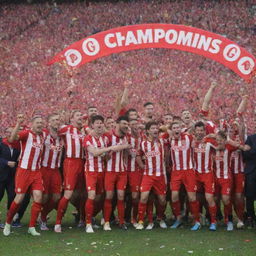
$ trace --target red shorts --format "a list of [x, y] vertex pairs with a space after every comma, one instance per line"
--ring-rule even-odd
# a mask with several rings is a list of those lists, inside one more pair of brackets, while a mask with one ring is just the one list
[[167, 187], [166, 180], [165, 176], [160, 176], [156, 177], [156, 176], [143, 175], [143, 176], [140, 189], [141, 192], [146, 192], [151, 191], [152, 188], [153, 190], [153, 192], [158, 195], [165, 195]]
[[85, 172], [86, 188], [88, 192], [92, 190], [97, 192], [95, 193], [97, 194], [103, 194], [104, 192], [104, 172]]
[[126, 189], [127, 181], [127, 172], [105, 172], [105, 179], [104, 183], [105, 187], [105, 191], [114, 191], [116, 187], [117, 190], [124, 190]]
[[234, 174], [233, 177], [233, 193], [244, 193], [244, 189], [245, 181], [244, 173], [237, 173], [239, 174]]
[[40, 169], [43, 181], [44, 189], [44, 194], [60, 194], [62, 190], [62, 179], [58, 168], [54, 169], [46, 168], [47, 167], [43, 167]]
[[196, 174], [194, 170], [192, 169], [188, 170], [176, 171], [177, 170], [172, 171], [171, 176], [170, 187], [171, 191], [179, 191], [182, 183], [184, 185], [187, 192], [196, 192], [197, 188], [196, 183]]
[[143, 174], [143, 172], [141, 171], [136, 171], [132, 172], [128, 172], [128, 181], [129, 187], [131, 192], [139, 192], [142, 180]]
[[23, 169], [19, 167], [18, 167], [16, 172], [15, 181], [15, 190], [16, 194], [22, 194], [27, 193], [30, 188], [30, 192], [31, 191], [35, 190], [44, 191], [42, 176], [40, 171], [38, 170], [34, 171]]
[[226, 179], [222, 178], [216, 178], [215, 181], [215, 194], [218, 195], [229, 195], [231, 194], [232, 184], [232, 179], [230, 178]]
[[84, 187], [84, 175], [83, 170], [84, 166], [84, 162], [82, 159], [66, 158], [64, 161], [63, 165], [64, 185], [64, 189], [66, 190], [70, 190], [72, 191], [76, 189], [77, 190], [82, 190]]
[[197, 192], [201, 193], [204, 192], [210, 194], [214, 194], [215, 190], [215, 178], [213, 173], [212, 172], [208, 173], [200, 173], [196, 172], [197, 186]]

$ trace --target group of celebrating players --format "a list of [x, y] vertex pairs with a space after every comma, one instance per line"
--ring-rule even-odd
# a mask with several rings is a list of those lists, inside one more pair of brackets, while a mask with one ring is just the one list
[[[80, 220], [85, 223], [85, 229], [87, 233], [94, 233], [94, 218], [102, 211], [102, 220], [103, 230], [111, 231], [111, 219], [117, 207], [118, 223], [120, 228], [126, 231], [125, 213], [128, 206], [126, 202], [127, 194], [131, 196], [131, 222], [137, 230], [143, 230], [146, 216], [148, 222], [146, 229], [150, 230], [154, 227], [153, 208], [156, 207], [156, 217], [161, 228], [168, 228], [165, 220], [166, 198], [170, 197], [170, 205], [175, 219], [170, 228], [175, 229], [182, 225], [182, 211], [184, 207], [190, 212], [193, 218], [193, 225], [190, 230], [195, 231], [201, 229], [200, 216], [204, 207], [210, 222], [209, 230], [214, 231], [218, 228], [216, 216], [221, 200], [224, 206], [224, 218], [228, 231], [233, 230], [232, 210], [233, 206], [238, 219], [237, 228], [243, 228], [244, 208], [244, 168], [242, 156], [242, 151], [250, 151], [250, 146], [244, 144], [246, 129], [242, 115], [246, 107], [248, 96], [243, 96], [236, 115], [228, 124], [224, 119], [218, 125], [208, 119], [209, 106], [216, 85], [213, 81], [205, 97], [201, 110], [196, 121], [192, 121], [192, 116], [189, 110], [183, 110], [180, 117], [169, 114], [164, 115], [161, 124], [154, 119], [154, 104], [149, 102], [144, 105], [144, 116], [140, 117], [136, 109], [125, 109], [128, 103], [128, 87], [126, 86], [117, 104], [118, 117], [115, 122], [111, 117], [105, 118], [99, 114], [96, 107], [89, 107], [86, 120], [81, 111], [75, 110], [70, 113], [69, 123], [64, 123], [59, 113], [51, 113], [47, 119], [47, 130], [42, 116], [33, 116], [30, 127], [24, 126], [24, 115], [18, 115], [16, 126], [12, 129], [7, 141], [12, 146], [20, 147], [21, 151], [15, 178], [15, 188], [16, 196], [8, 211], [3, 233], [6, 236], [10, 235], [12, 221], [20, 206], [25, 195], [29, 190], [33, 198], [28, 232], [35, 237], [41, 234], [34, 229], [39, 218], [41, 230], [49, 230], [47, 226], [47, 216], [54, 209], [58, 210], [54, 230], [57, 234], [62, 232], [62, 220], [70, 201], [80, 213]], [[63, 173], [59, 172], [62, 166]]]

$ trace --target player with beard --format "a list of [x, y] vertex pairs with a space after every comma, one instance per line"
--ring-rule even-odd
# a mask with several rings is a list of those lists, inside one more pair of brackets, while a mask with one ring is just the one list
[[147, 102], [143, 105], [144, 107], [144, 115], [142, 119], [145, 124], [153, 120], [154, 118], [154, 104], [151, 102]]
[[31, 215], [28, 232], [33, 236], [38, 236], [41, 234], [36, 231], [35, 227], [36, 221], [41, 210], [42, 206], [42, 201], [43, 183], [41, 174], [40, 170], [41, 166], [41, 158], [43, 150], [44, 138], [42, 130], [43, 128], [43, 119], [39, 116], [35, 116], [32, 120], [32, 125], [31, 130], [25, 130], [18, 132], [22, 123], [24, 119], [23, 115], [18, 115], [17, 122], [15, 127], [12, 132], [9, 142], [12, 143], [17, 140], [21, 142], [21, 154], [19, 163], [16, 174], [15, 181], [15, 189], [16, 195], [8, 211], [6, 223], [3, 232], [4, 236], [9, 236], [11, 231], [11, 223], [15, 214], [16, 214], [25, 196], [25, 193], [29, 190], [31, 191], [33, 199], [34, 200], [31, 209]]
[[86, 136], [84, 140], [84, 146], [86, 150], [85, 176], [87, 192], [88, 192], [88, 198], [86, 202], [85, 208], [86, 216], [86, 233], [93, 233], [94, 231], [92, 225], [92, 217], [94, 214], [94, 205], [95, 201], [100, 201], [101, 198], [104, 192], [104, 169], [105, 171], [104, 162], [105, 156], [107, 152], [114, 151], [118, 151], [124, 147], [119, 145], [107, 147], [106, 146], [103, 134], [104, 132], [104, 118], [99, 115], [94, 115], [91, 119], [92, 130], [91, 134]]
[[239, 149], [243, 151], [247, 151], [251, 148], [247, 145], [243, 145], [238, 142], [231, 141], [227, 141], [227, 137], [225, 132], [219, 131], [216, 136], [216, 145], [214, 157], [213, 156], [214, 162], [214, 166], [213, 164], [216, 180], [216, 195], [220, 194], [224, 205], [224, 211], [225, 221], [227, 225], [227, 231], [233, 231], [232, 212], [231, 194], [232, 186], [232, 182], [231, 159], [232, 152], [233, 152]]
[[125, 116], [120, 116], [116, 122], [117, 124], [115, 129], [111, 132], [105, 135], [105, 139], [107, 147], [115, 146], [118, 145], [122, 146], [119, 151], [110, 153], [108, 160], [105, 175], [105, 190], [106, 192], [104, 206], [104, 218], [105, 222], [103, 228], [106, 232], [111, 230], [110, 223], [109, 223], [112, 210], [112, 201], [116, 188], [117, 192], [117, 207], [118, 211], [119, 225], [123, 230], [128, 230], [124, 222], [124, 201], [125, 191], [127, 183], [127, 173], [124, 161], [125, 148], [129, 150], [130, 146], [127, 142], [126, 136], [128, 132], [129, 128], [128, 124], [128, 118]]
[[[144, 227], [144, 219], [148, 201], [151, 189], [157, 195], [159, 203], [158, 208], [158, 217], [160, 220], [160, 228], [167, 228], [167, 226], [163, 219], [166, 202], [166, 177], [164, 149], [164, 141], [161, 139], [159, 139], [159, 132], [158, 123], [153, 121], [146, 124], [146, 128], [147, 138], [141, 142], [141, 156], [138, 157], [138, 163], [141, 163], [142, 167], [144, 170], [143, 176], [140, 189], [141, 194], [139, 203], [138, 224], [136, 227], [137, 230], [142, 230]], [[142, 157], [145, 157], [145, 164], [142, 164]]]
[[106, 118], [105, 121], [105, 128], [106, 132], [108, 132], [112, 131], [115, 127], [115, 123], [114, 119], [110, 116]]
[[131, 130], [131, 133], [127, 135], [127, 140], [130, 145], [131, 145], [131, 150], [130, 148], [127, 161], [128, 183], [129, 189], [131, 193], [132, 203], [132, 222], [135, 227], [137, 223], [138, 206], [139, 200], [139, 190], [141, 183], [143, 172], [139, 166], [136, 160], [137, 155], [138, 155], [142, 138], [139, 133], [138, 127], [138, 123], [137, 119], [129, 119], [129, 126]]
[[[56, 223], [54, 229], [55, 233], [61, 233], [61, 225], [62, 219], [67, 208], [69, 201], [71, 198], [75, 189], [80, 190], [79, 194], [83, 193], [83, 167], [84, 163], [83, 156], [83, 147], [82, 147], [84, 135], [81, 131], [82, 129], [82, 115], [80, 111], [74, 110], [71, 114], [71, 124], [63, 127], [58, 132], [59, 136], [63, 137], [66, 154], [66, 157], [64, 161], [64, 195], [61, 199], [58, 206], [57, 216]], [[82, 197], [84, 195], [79, 195]]]
[[44, 187], [43, 198], [43, 209], [41, 213], [41, 217], [40, 230], [49, 230], [47, 226], [47, 216], [53, 209], [57, 207], [58, 202], [61, 196], [62, 186], [62, 180], [61, 175], [59, 170], [62, 157], [62, 153], [64, 144], [64, 142], [62, 138], [58, 136], [58, 131], [60, 124], [60, 117], [58, 113], [50, 114], [48, 118], [49, 130], [44, 131], [45, 135], [44, 150], [42, 160], [42, 166], [40, 171], [42, 175]]
[[195, 139], [192, 144], [193, 150], [194, 170], [195, 168], [196, 173], [197, 185], [197, 189], [203, 188], [205, 192], [205, 196], [208, 206], [210, 217], [211, 224], [210, 225], [209, 230], [216, 231], [216, 210], [217, 210], [214, 198], [215, 186], [215, 180], [213, 170], [213, 165], [212, 158], [215, 151], [213, 147], [212, 148], [212, 143], [215, 143], [210, 139], [206, 138], [206, 131], [205, 124], [200, 121], [195, 124]]
[[170, 228], [176, 229], [182, 224], [181, 219], [181, 207], [179, 197], [179, 192], [182, 183], [184, 185], [187, 192], [189, 203], [189, 207], [192, 214], [194, 218], [194, 226], [190, 229], [193, 231], [199, 230], [201, 226], [199, 219], [199, 203], [196, 199], [196, 177], [195, 170], [193, 169], [192, 146], [193, 136], [181, 132], [181, 124], [178, 122], [173, 122], [170, 126], [170, 148], [172, 163], [172, 170], [171, 177], [170, 188], [172, 192], [172, 206], [174, 214], [176, 218], [175, 223]]

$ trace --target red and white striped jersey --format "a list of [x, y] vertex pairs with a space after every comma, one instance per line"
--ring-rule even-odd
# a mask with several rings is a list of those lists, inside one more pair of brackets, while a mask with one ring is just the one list
[[100, 156], [94, 157], [92, 153], [90, 153], [87, 149], [89, 146], [100, 149], [106, 147], [105, 141], [103, 136], [98, 137], [90, 135], [88, 135], [84, 138], [84, 142], [83, 145], [85, 149], [86, 160], [85, 165], [85, 171], [88, 172], [103, 172], [104, 170], [104, 160], [103, 156]]
[[18, 133], [19, 137], [19, 141], [21, 142], [21, 152], [20, 156], [19, 167], [25, 169], [35, 171], [35, 170], [39, 170], [41, 167], [41, 161], [44, 143], [44, 138], [45, 140], [43, 133], [39, 135], [34, 133], [32, 130], [24, 130]]
[[[207, 135], [213, 133], [217, 133], [218, 130], [216, 124], [214, 122], [207, 120], [209, 121], [204, 121], [205, 125], [206, 133]], [[209, 113], [209, 111], [207, 111], [201, 110], [200, 113], [206, 117], [208, 117]]]
[[132, 147], [133, 148], [129, 149], [129, 154], [127, 160], [127, 171], [131, 171], [132, 172], [140, 170], [140, 168], [137, 163], [136, 160], [136, 156], [139, 154], [141, 141], [142, 141], [142, 137], [135, 137], [130, 134], [128, 134], [127, 137], [127, 141]]
[[212, 158], [213, 160], [213, 154], [215, 153], [214, 144], [214, 140], [208, 139], [203, 139], [203, 141], [199, 142], [195, 140], [193, 144], [193, 157], [194, 169], [199, 173], [208, 173], [213, 171], [213, 163]]
[[83, 144], [84, 134], [82, 134], [80, 130], [72, 125], [68, 125], [63, 127], [59, 130], [59, 136], [62, 136], [64, 139], [66, 155], [67, 158], [82, 158], [84, 157], [83, 152]]
[[[116, 152], [112, 152], [110, 155], [110, 159], [107, 162], [107, 166], [106, 171], [109, 172], [122, 172], [126, 171], [125, 165], [124, 162], [124, 150]], [[125, 137], [120, 137], [117, 135], [116, 135], [114, 129], [112, 132], [106, 133], [104, 137], [107, 147], [118, 145], [125, 144], [127, 143], [127, 139], [125, 135]]]
[[52, 137], [50, 133], [48, 132], [44, 132], [45, 134], [45, 138], [43, 155], [42, 160], [42, 166], [45, 167], [52, 169], [55, 169], [60, 167], [64, 143], [63, 139], [61, 137], [57, 136], [57, 138]]
[[184, 170], [188, 170], [193, 169], [192, 154], [192, 146], [193, 137], [190, 135], [183, 133], [182, 133], [178, 139], [172, 138], [170, 140], [170, 148], [172, 163], [172, 167], [174, 171]]
[[164, 148], [164, 141], [161, 139], [153, 141], [145, 140], [144, 139], [141, 143], [141, 152], [145, 157], [145, 164], [144, 175], [155, 176], [160, 176], [165, 175], [166, 171], [165, 167]]
[[[231, 155], [231, 169], [234, 174], [243, 173], [244, 173], [244, 165], [243, 161], [242, 154], [241, 150], [235, 150]], [[237, 141], [241, 143], [241, 140], [239, 135], [236, 135], [232, 137], [232, 141], [233, 140]]]
[[226, 143], [225, 150], [221, 151], [220, 150], [216, 150], [214, 156], [213, 155], [214, 160], [214, 164], [213, 165], [216, 177], [218, 178], [222, 178], [227, 179], [231, 178], [231, 155], [233, 151], [237, 150], [237, 147], [233, 147], [232, 145]]

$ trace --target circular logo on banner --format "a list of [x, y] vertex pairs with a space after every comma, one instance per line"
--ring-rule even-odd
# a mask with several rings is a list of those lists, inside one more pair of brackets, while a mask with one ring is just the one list
[[255, 65], [255, 64], [252, 58], [248, 57], [242, 57], [239, 61], [237, 65], [238, 65], [238, 69], [244, 74], [247, 75], [251, 73]]
[[82, 56], [80, 52], [78, 50], [72, 49], [68, 49], [70, 50], [66, 51], [64, 55], [65, 55], [67, 62], [68, 65], [74, 67], [78, 65], [82, 60]]
[[240, 48], [236, 45], [234, 44], [230, 44], [226, 46], [223, 52], [223, 55], [225, 59], [231, 62], [236, 61], [239, 57], [241, 52]]
[[100, 48], [100, 46], [97, 40], [93, 38], [89, 38], [85, 40], [82, 45], [82, 48], [85, 54], [89, 56], [93, 56], [97, 54], [99, 52]]

